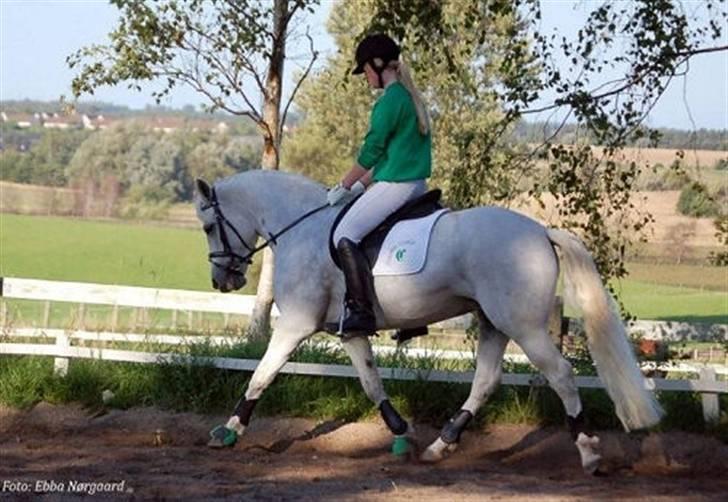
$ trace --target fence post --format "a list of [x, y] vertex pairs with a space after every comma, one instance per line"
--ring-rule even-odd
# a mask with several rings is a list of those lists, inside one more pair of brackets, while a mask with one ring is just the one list
[[44, 304], [43, 323], [42, 327], [49, 327], [51, 303], [50, 301], [45, 301]]
[[78, 324], [77, 322], [78, 329], [85, 329], [85, 305], [84, 303], [80, 303], [78, 309]]
[[[709, 424], [716, 424], [719, 420], [720, 416], [719, 399], [717, 393], [709, 393], [705, 392], [701, 394], [704, 421]], [[705, 368], [701, 368], [699, 373], [701, 381], [716, 381], [716, 370], [713, 368], [707, 367]]]
[[111, 326], [111, 330], [114, 331], [116, 330], [118, 322], [119, 308], [118, 304], [114, 304], [113, 307], [112, 311]]
[[[58, 376], [65, 377], [68, 371], [69, 359], [64, 357], [56, 357], [54, 360], [54, 374]], [[70, 339], [65, 332], [57, 334], [55, 345], [58, 347], [70, 347]]]

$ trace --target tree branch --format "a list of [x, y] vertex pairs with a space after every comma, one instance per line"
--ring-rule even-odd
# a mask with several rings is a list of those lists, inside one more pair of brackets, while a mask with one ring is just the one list
[[282, 132], [286, 121], [288, 110], [296, 95], [302, 83], [306, 79], [318, 57], [318, 52], [314, 48], [313, 40], [308, 30], [307, 30], [305, 35], [309, 41], [309, 46], [312, 56], [307, 67], [302, 75], [298, 80], [293, 91], [286, 104], [279, 125], [279, 137], [282, 136]]

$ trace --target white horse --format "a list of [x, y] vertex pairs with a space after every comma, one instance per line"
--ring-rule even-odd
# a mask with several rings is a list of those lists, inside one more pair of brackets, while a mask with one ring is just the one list
[[[656, 425], [663, 413], [645, 383], [619, 317], [615, 313], [588, 251], [576, 237], [564, 231], [548, 228], [519, 213], [495, 207], [481, 207], [443, 214], [433, 229], [425, 268], [415, 275], [375, 277], [375, 311], [378, 329], [415, 328], [470, 312], [478, 314], [480, 328], [476, 367], [469, 397], [443, 429], [441, 435], [420, 455], [423, 461], [438, 461], [456, 448], [464, 427], [500, 382], [504, 350], [510, 338], [519, 345], [533, 364], [541, 371], [564, 404], [569, 427], [587, 473], [596, 471], [599, 461], [598, 438], [584, 430], [581, 403], [570, 364], [563, 358], [547, 334], [547, 324], [554, 303], [560, 260], [565, 269], [566, 294], [583, 312], [590, 351], [620, 420], [627, 431]], [[265, 354], [253, 374], [244, 395], [224, 428], [232, 436], [243, 434], [258, 399], [301, 342], [339, 318], [345, 291], [343, 275], [331, 260], [328, 249], [329, 231], [340, 208], [325, 208], [326, 188], [297, 174], [253, 170], [224, 179], [211, 186], [197, 179], [196, 212], [208, 237], [213, 287], [225, 293], [245, 286], [245, 274], [257, 237], [268, 240], [275, 256], [274, 297], [280, 313]], [[409, 427], [390, 404], [375, 365], [370, 342], [365, 336], [342, 340], [366, 394], [378, 406], [387, 425], [395, 435], [405, 434]]]

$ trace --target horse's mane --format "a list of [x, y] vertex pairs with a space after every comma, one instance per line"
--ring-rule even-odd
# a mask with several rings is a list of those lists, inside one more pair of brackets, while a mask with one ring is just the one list
[[254, 169], [233, 175], [218, 181], [216, 185], [221, 188], [229, 188], [233, 190], [239, 190], [243, 193], [248, 193], [265, 206], [275, 205], [287, 213], [286, 219], [294, 219], [300, 215], [302, 211], [306, 211], [326, 203], [326, 188], [321, 184], [299, 174], [274, 170]]
[[318, 193], [326, 188], [323, 185], [311, 179], [297, 173], [275, 170], [253, 169], [233, 175], [218, 182], [221, 184], [225, 184], [238, 181], [244, 184], [250, 183], [261, 184], [260, 186], [264, 186], [272, 184], [282, 187], [303, 192]]

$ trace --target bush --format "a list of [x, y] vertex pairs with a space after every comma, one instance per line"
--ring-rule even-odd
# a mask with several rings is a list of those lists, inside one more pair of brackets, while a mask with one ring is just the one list
[[719, 205], [716, 201], [708, 192], [707, 188], [703, 185], [697, 182], [693, 182], [682, 189], [678, 203], [678, 212], [684, 215], [694, 217], [718, 217], [720, 213], [720, 209]]
[[724, 158], [717, 160], [714, 166], [714, 169], [721, 171], [723, 171], [728, 170], [728, 159]]
[[658, 191], [677, 190], [683, 188], [686, 184], [688, 180], [686, 175], [679, 164], [674, 162], [671, 166], [667, 167], [659, 163], [653, 165], [649, 173], [645, 174], [639, 188], [648, 191]]

